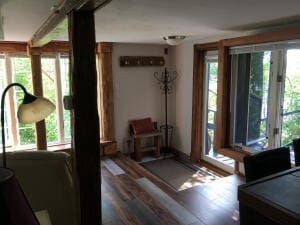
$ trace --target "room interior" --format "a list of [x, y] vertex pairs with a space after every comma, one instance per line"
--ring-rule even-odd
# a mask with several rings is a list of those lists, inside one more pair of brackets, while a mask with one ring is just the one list
[[[51, 202], [50, 217], [52, 224], [102, 224], [122, 224], [240, 224], [238, 217], [237, 186], [245, 182], [244, 157], [256, 151], [253, 146], [262, 146], [260, 150], [267, 148], [279, 147], [283, 142], [284, 130], [276, 126], [278, 102], [286, 95], [283, 88], [270, 78], [264, 78], [263, 82], [268, 82], [268, 95], [277, 97], [266, 100], [262, 96], [260, 108], [269, 113], [267, 119], [259, 117], [260, 127], [249, 125], [244, 115], [251, 115], [251, 110], [234, 111], [233, 107], [248, 108], [241, 104], [249, 95], [233, 91], [238, 91], [239, 77], [233, 73], [246, 74], [241, 68], [253, 69], [241, 63], [248, 53], [265, 52], [261, 59], [262, 66], [278, 65], [276, 72], [284, 74], [290, 64], [287, 57], [282, 56], [282, 51], [299, 48], [300, 31], [299, 26], [299, 3], [292, 1], [275, 1], [243, 2], [234, 0], [226, 1], [205, 1], [89, 0], [55, 0], [37, 1], [5, 0], [0, 2], [0, 58], [1, 92], [11, 82], [26, 82], [26, 87], [36, 96], [46, 95], [55, 102], [56, 110], [52, 119], [54, 125], [48, 120], [24, 127], [16, 120], [17, 87], [6, 96], [5, 123], [8, 168], [14, 169], [25, 193], [37, 192], [41, 195], [47, 195], [47, 201]], [[166, 123], [166, 99], [154, 74], [161, 74], [166, 70], [178, 74], [167, 97], [167, 125], [172, 125], [171, 152], [185, 162], [194, 163], [200, 162], [225, 177], [210, 184], [177, 192], [146, 170], [127, 158], [136, 146], [129, 131], [129, 121], [150, 117], [160, 127]], [[42, 172], [50, 175], [53, 182], [62, 182], [69, 193], [57, 209], [54, 197], [47, 194], [47, 182], [37, 188], [39, 182], [34, 181], [34, 176], [40, 177]], [[43, 203], [34, 197], [28, 196], [34, 203], [33, 211], [43, 210]], [[53, 212], [58, 215], [67, 214], [73, 219], [68, 222], [51, 218]], [[48, 171], [49, 165], [61, 170], [64, 177], [58, 176], [55, 181], [55, 171]], [[100, 156], [112, 156], [111, 161], [105, 161], [99, 174]], [[30, 162], [30, 157], [40, 160], [41, 164], [35, 169]], [[259, 129], [260, 133], [250, 140], [250, 128]], [[169, 36], [184, 37], [177, 43], [167, 40]], [[118, 219], [108, 222], [106, 212]], [[21, 133], [22, 128], [30, 134], [28, 140]], [[252, 80], [247, 80], [244, 88], [250, 88]], [[212, 68], [217, 65], [217, 69], [210, 74], [208, 64]], [[170, 205], [164, 205], [157, 196], [166, 200]], [[235, 119], [246, 122], [238, 127]], [[37, 156], [36, 150], [49, 150]], [[237, 135], [242, 129], [247, 130], [246, 134]], [[21, 167], [31, 165], [26, 173]], [[162, 130], [162, 147], [166, 137]], [[208, 78], [215, 73], [218, 80]], [[297, 129], [292, 135], [297, 138]], [[49, 151], [59, 155], [51, 156]], [[56, 128], [49, 132], [51, 126]], [[213, 91], [217, 92], [211, 97]]]

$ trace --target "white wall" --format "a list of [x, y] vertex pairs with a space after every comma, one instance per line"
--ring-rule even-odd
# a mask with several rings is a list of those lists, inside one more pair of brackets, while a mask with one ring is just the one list
[[[159, 86], [153, 75], [156, 72], [162, 71], [165, 67], [120, 67], [119, 62], [119, 56], [164, 56], [165, 58], [167, 69], [169, 64], [169, 55], [164, 55], [164, 48], [169, 47], [165, 45], [128, 44], [123, 44], [115, 43], [113, 47], [112, 61], [114, 86], [114, 99], [115, 121], [115, 129], [116, 139], [118, 143], [118, 150], [123, 151], [127, 150], [126, 140], [129, 136], [129, 120], [147, 117], [151, 117], [153, 121], [158, 121], [160, 125], [164, 123], [164, 97], [161, 93]], [[170, 96], [169, 99], [169, 109], [170, 113], [168, 113], [171, 124], [174, 123], [175, 105], [175, 99]]]
[[[194, 53], [193, 48], [194, 44], [211, 42], [226, 38], [230, 38], [232, 36], [216, 37], [203, 40], [186, 41], [182, 44], [174, 47], [163, 45], [131, 44], [123, 44], [117, 43], [113, 45], [113, 68], [114, 90], [115, 116], [116, 139], [118, 143], [118, 149], [121, 151], [126, 151], [126, 143], [123, 142], [129, 135], [128, 120], [151, 116], [154, 121], [158, 121], [160, 125], [164, 124], [164, 103], [163, 96], [159, 90], [159, 86], [153, 76], [154, 72], [163, 71], [163, 67], [119, 67], [119, 56], [165, 56], [166, 65], [169, 70], [176, 70], [178, 74], [178, 78], [176, 80], [176, 84], [168, 97], [168, 114], [169, 124], [174, 126], [174, 131], [172, 141], [172, 146], [190, 156], [191, 146], [192, 110], [193, 68], [193, 57]], [[168, 48], [170, 54], [166, 55], [164, 54], [164, 48]]]
[[177, 150], [181, 151], [187, 155], [190, 155], [191, 147], [191, 136], [192, 114], [192, 100], [193, 78], [193, 43], [189, 42], [188, 43], [184, 43], [172, 49], [172, 56], [171, 61], [179, 75], [176, 84], [176, 106], [175, 122], [176, 126], [175, 129], [174, 146]]

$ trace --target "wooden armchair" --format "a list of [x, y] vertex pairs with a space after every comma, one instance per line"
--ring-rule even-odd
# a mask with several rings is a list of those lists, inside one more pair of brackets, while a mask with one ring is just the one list
[[[157, 124], [156, 122], [152, 122], [151, 118], [143, 118], [145, 119], [134, 120], [130, 122], [130, 134], [133, 139], [134, 145], [134, 157], [136, 161], [141, 161], [142, 157], [152, 155], [156, 157], [160, 157], [160, 145], [161, 141], [162, 133], [161, 131], [157, 130]], [[142, 146], [140, 142], [144, 139], [149, 139], [151, 138], [152, 145], [148, 145]]]

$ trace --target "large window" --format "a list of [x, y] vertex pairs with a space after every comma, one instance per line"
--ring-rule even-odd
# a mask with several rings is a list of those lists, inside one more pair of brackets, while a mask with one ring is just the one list
[[[44, 96], [52, 101], [56, 106], [56, 112], [51, 114], [46, 120], [46, 128], [47, 142], [50, 144], [59, 143], [63, 143], [70, 140], [70, 118], [69, 111], [63, 110], [62, 101], [62, 97], [69, 94], [69, 75], [68, 66], [69, 62], [67, 57], [63, 57], [58, 54], [58, 55], [42, 57], [42, 80]], [[14, 149], [21, 149], [34, 147], [35, 142], [35, 129], [34, 124], [19, 124], [16, 118], [16, 113], [18, 105], [20, 105], [23, 98], [23, 91], [16, 87], [10, 90], [7, 95], [5, 105], [5, 117], [6, 141], [7, 147]], [[10, 83], [15, 82], [21, 83], [31, 94], [33, 91], [30, 59], [26, 56], [12, 55], [0, 55], [0, 82], [1, 94], [4, 88]]]
[[300, 135], [300, 93], [299, 89], [300, 85], [300, 49], [289, 46], [288, 43], [277, 43], [275, 44], [267, 44], [264, 46], [235, 49], [232, 52], [232, 87], [232, 95], [234, 99], [232, 106], [233, 116], [232, 122], [233, 132], [233, 144], [247, 149], [258, 150], [277, 147], [291, 143], [292, 139]]

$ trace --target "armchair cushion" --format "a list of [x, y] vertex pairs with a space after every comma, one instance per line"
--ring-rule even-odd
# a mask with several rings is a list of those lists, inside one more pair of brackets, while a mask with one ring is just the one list
[[53, 225], [73, 225], [78, 224], [77, 222], [75, 208], [75, 191], [72, 177], [70, 159], [70, 155], [66, 153], [62, 152], [38, 151], [18, 151], [16, 152], [11, 152], [7, 153], [7, 167], [13, 170], [33, 210], [35, 211], [47, 210], [51, 221]]
[[152, 122], [151, 118], [149, 117], [147, 118], [136, 120], [131, 121], [131, 125], [133, 130], [133, 132], [135, 135], [148, 133], [156, 131]]

